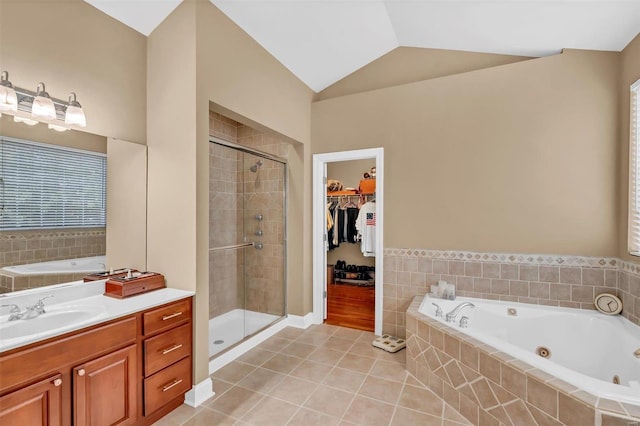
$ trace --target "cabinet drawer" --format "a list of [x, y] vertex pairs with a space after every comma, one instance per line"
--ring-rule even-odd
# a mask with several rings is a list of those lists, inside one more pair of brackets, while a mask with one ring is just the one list
[[144, 392], [145, 416], [149, 415], [167, 403], [191, 389], [191, 357], [188, 357], [144, 380]]
[[145, 336], [161, 331], [166, 330], [191, 319], [191, 299], [186, 299], [143, 313], [143, 332]]
[[191, 354], [191, 322], [151, 338], [144, 340], [145, 373], [145, 378], [183, 358]]

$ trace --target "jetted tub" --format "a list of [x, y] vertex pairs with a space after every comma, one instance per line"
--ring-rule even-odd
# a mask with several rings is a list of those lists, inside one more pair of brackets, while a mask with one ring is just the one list
[[[640, 359], [633, 354], [640, 349], [640, 328], [619, 315], [610, 316], [594, 311], [460, 297], [453, 301], [431, 298], [427, 295], [420, 304], [419, 312], [446, 324], [455, 329], [590, 393], [596, 396], [640, 406]], [[455, 323], [446, 323], [444, 316], [462, 302], [472, 302], [476, 307], [466, 307], [457, 315]], [[443, 312], [443, 318], [435, 318], [436, 308], [432, 303], [438, 304]], [[462, 316], [468, 317], [468, 328], [460, 328], [459, 323]], [[614, 377], [618, 377], [620, 384], [613, 384]], [[547, 359], [541, 356], [546, 350], [549, 355]]]
[[9, 272], [16, 275], [26, 276], [37, 275], [43, 275], [92, 273], [99, 272], [106, 270], [106, 256], [97, 256], [73, 259], [70, 259], [12, 266], [2, 268], [2, 271]]

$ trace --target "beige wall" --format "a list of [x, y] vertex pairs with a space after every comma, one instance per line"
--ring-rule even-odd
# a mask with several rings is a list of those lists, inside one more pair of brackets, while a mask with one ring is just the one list
[[107, 145], [107, 220], [108, 228], [106, 243], [107, 269], [126, 267], [135, 268], [142, 271], [146, 270], [146, 246], [147, 240], [146, 229], [147, 153], [147, 146], [110, 138]]
[[[311, 297], [304, 294], [304, 286], [311, 286], [311, 247], [304, 247], [305, 227], [310, 227], [310, 199], [304, 200], [308, 193], [303, 185], [310, 182], [311, 167], [297, 153], [305, 150], [304, 145], [310, 142], [310, 103], [314, 93], [211, 3], [203, 0], [197, 2], [198, 62], [198, 142], [207, 146], [208, 116], [209, 107], [243, 124], [267, 133], [274, 133], [290, 142], [288, 187], [289, 193], [287, 212], [288, 242], [288, 313], [303, 315], [310, 311]], [[205, 190], [199, 191], [200, 215], [204, 216], [209, 209]], [[208, 170], [203, 160], [197, 170]], [[206, 182], [204, 171], [198, 181]]]
[[628, 218], [628, 192], [629, 172], [630, 104], [630, 93], [629, 89], [630, 85], [640, 78], [640, 35], [637, 35], [625, 48], [622, 52], [621, 57], [620, 102], [619, 106], [620, 126], [620, 153], [619, 176], [619, 256], [624, 259], [631, 261], [637, 262], [638, 258], [628, 254], [627, 246]]
[[385, 242], [386, 247], [403, 247], [533, 253], [548, 253], [609, 256], [617, 254], [616, 232], [618, 92], [619, 53], [570, 51], [563, 54], [317, 102], [312, 107], [313, 153], [381, 146], [385, 147], [385, 215], [386, 223]]
[[399, 47], [386, 54], [316, 94], [315, 100], [321, 100], [388, 87], [436, 78], [531, 59], [527, 57], [433, 49], [406, 47]]
[[[244, 118], [243, 124], [257, 123], [292, 140], [309, 143], [311, 91], [209, 2], [204, 0], [189, 0], [182, 3], [148, 38], [147, 62], [149, 175], [148, 202], [148, 268], [159, 268], [166, 273], [168, 286], [196, 290], [195, 309], [195, 381], [199, 382], [208, 377], [208, 332], [209, 154], [209, 111], [211, 102]], [[301, 288], [303, 271], [301, 267], [298, 271], [299, 279], [291, 285]], [[303, 302], [294, 300], [290, 303], [299, 307]], [[301, 175], [290, 178], [303, 180]]]
[[65, 132], [58, 132], [48, 129], [47, 125], [42, 123], [33, 126], [29, 126], [22, 123], [17, 123], [13, 121], [13, 117], [5, 114], [0, 117], [0, 135], [21, 139], [85, 150], [103, 153], [107, 153], [107, 138], [90, 133], [73, 130]]
[[70, 91], [74, 91], [85, 112], [87, 119], [87, 132], [144, 144], [146, 139], [146, 38], [132, 29], [113, 19], [81, 0], [1, 0], [0, 5], [0, 69], [9, 71], [9, 76], [14, 85], [34, 91], [37, 83], [43, 81], [50, 96], [66, 100]]

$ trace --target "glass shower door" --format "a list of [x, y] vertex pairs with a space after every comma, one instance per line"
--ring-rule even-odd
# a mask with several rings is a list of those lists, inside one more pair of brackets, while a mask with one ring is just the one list
[[257, 152], [226, 142], [214, 141], [210, 144], [209, 273], [210, 356], [214, 356], [285, 316], [285, 197], [286, 163]]
[[285, 315], [285, 196], [285, 163], [249, 153], [244, 153], [244, 160], [244, 241], [254, 241], [253, 249], [244, 250], [245, 314], [245, 335], [252, 335]]

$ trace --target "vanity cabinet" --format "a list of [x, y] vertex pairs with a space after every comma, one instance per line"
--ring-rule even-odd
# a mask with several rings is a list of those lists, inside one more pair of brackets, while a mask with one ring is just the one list
[[143, 372], [144, 416], [158, 416], [171, 410], [182, 403], [182, 395], [191, 388], [192, 344], [192, 311], [191, 298], [170, 304], [147, 312], [143, 314]]
[[93, 425], [149, 425], [183, 403], [185, 392], [191, 389], [192, 377], [192, 306], [191, 297], [63, 335], [4, 352], [0, 356], [0, 426], [71, 425], [78, 426]]
[[7, 426], [40, 425], [45, 425], [56, 426], [61, 425], [62, 414], [61, 405], [62, 398], [61, 387], [62, 382], [60, 374], [57, 374], [8, 394], [0, 398], [0, 425]]
[[130, 345], [123, 349], [108, 354], [73, 368], [72, 372], [73, 382], [74, 426], [132, 424], [137, 420], [137, 411], [136, 396], [137, 392], [136, 379], [136, 360], [137, 356], [136, 345]]

